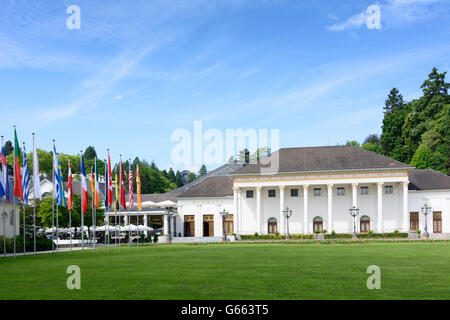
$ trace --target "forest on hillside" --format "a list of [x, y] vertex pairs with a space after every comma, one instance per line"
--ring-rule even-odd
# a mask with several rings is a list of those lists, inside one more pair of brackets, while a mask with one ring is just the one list
[[361, 145], [356, 141], [347, 141], [347, 144], [357, 145], [365, 149], [411, 165], [419, 169], [429, 168], [450, 175], [450, 98], [448, 91], [450, 84], [445, 81], [446, 72], [439, 73], [437, 68], [433, 68], [427, 79], [421, 84], [422, 94], [419, 98], [406, 102], [397, 88], [393, 88], [389, 93], [384, 106], [384, 116], [381, 128], [381, 135], [370, 134]]

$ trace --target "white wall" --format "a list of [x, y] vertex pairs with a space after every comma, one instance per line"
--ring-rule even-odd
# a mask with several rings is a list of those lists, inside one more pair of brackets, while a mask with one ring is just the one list
[[212, 198], [178, 199], [177, 203], [178, 211], [178, 216], [176, 220], [177, 225], [176, 227], [177, 233], [180, 232], [184, 237], [184, 215], [195, 215], [195, 237], [203, 237], [203, 215], [214, 215], [214, 236], [218, 237], [223, 235], [223, 231], [222, 218], [219, 212], [224, 209], [235, 216], [233, 201], [233, 197], [225, 197], [223, 198]]
[[[7, 217], [5, 223], [5, 229], [6, 237], [8, 238], [12, 238], [14, 234], [13, 221], [13, 215], [14, 209], [13, 204], [6, 204], [3, 208], [3, 203], [1, 203], [0, 206], [0, 235], [3, 236], [3, 229], [4, 231], [3, 225], [3, 221], [1, 213], [4, 211], [7, 213]], [[20, 211], [18, 207], [17, 206], [16, 215], [16, 235], [20, 235]]]
[[[442, 211], [442, 233], [450, 233], [450, 190], [437, 190], [435, 191], [409, 191], [409, 212], [419, 212], [419, 227], [422, 233], [423, 233], [425, 225], [425, 218], [423, 214], [421, 214], [421, 209], [425, 202], [432, 207], [432, 211]], [[433, 217], [430, 213], [427, 218], [428, 229], [428, 233], [433, 233]], [[409, 223], [409, 217], [408, 220]]]

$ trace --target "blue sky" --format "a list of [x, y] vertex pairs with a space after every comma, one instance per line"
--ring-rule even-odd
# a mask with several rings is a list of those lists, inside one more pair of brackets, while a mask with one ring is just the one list
[[[0, 6], [0, 111], [1, 134], [12, 141], [12, 125], [16, 124], [20, 140], [31, 146], [31, 133], [36, 132], [37, 146], [50, 151], [52, 138], [56, 139], [57, 151], [74, 154], [90, 145], [94, 145], [101, 158], [110, 147], [112, 159], [117, 162], [120, 152], [126, 158], [137, 157], [155, 161], [161, 169], [172, 165], [171, 151], [175, 144], [170, 138], [173, 131], [179, 128], [193, 130], [193, 120], [203, 120], [203, 129], [215, 128], [225, 133], [225, 129], [280, 129], [280, 147], [344, 144], [347, 140], [363, 140], [369, 133], [381, 133], [382, 108], [389, 90], [395, 85], [408, 101], [420, 95], [420, 85], [435, 65], [441, 71], [448, 71], [450, 63], [450, 3], [444, 0], [316, 1], [163, 0], [159, 1], [15, 1], [3, 0]], [[372, 4], [379, 5], [381, 14], [381, 29], [368, 29], [365, 22], [365, 10]], [[81, 9], [81, 30], [68, 30], [66, 8], [74, 3]]]

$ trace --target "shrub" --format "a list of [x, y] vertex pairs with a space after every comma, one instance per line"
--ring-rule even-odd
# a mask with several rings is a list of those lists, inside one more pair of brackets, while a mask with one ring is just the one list
[[322, 232], [324, 235], [327, 234], [327, 230], [324, 229]]
[[416, 233], [420, 235], [421, 231], [419, 230], [415, 231], [418, 232]]
[[[47, 251], [52, 249], [52, 241], [41, 235], [36, 235], [36, 251]], [[18, 253], [23, 252], [23, 235], [16, 235], [16, 252]], [[14, 243], [12, 238], [6, 238], [6, 253], [14, 253]], [[25, 242], [26, 252], [30, 252], [34, 251], [34, 243], [33, 238], [26, 238], [26, 244]], [[0, 236], [0, 252], [3, 253], [3, 236]]]
[[153, 243], [157, 243], [158, 241], [158, 234], [154, 234], [153, 239]]
[[319, 230], [315, 230], [314, 232], [315, 234], [319, 234], [321, 232]]
[[255, 232], [254, 235], [254, 237], [258, 237], [259, 233], [258, 235], [258, 232]]
[[279, 232], [276, 232], [275, 235], [275, 239], [278, 239], [280, 235]]

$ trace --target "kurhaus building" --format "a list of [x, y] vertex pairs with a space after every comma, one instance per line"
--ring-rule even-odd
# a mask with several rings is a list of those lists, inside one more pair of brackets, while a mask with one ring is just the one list
[[[286, 233], [286, 222], [283, 212], [288, 206], [292, 211], [292, 215], [289, 219], [289, 233], [307, 234], [319, 230], [340, 233], [351, 233], [353, 229], [353, 219], [348, 212], [351, 207], [359, 208], [356, 226], [358, 232], [392, 232], [396, 230], [403, 232], [424, 230], [425, 222], [421, 209], [425, 204], [431, 206], [431, 212], [427, 217], [428, 231], [432, 237], [448, 237], [450, 233], [450, 177], [433, 170], [418, 170], [408, 165], [354, 146], [333, 146], [328, 147], [284, 148], [274, 153], [262, 163], [250, 164], [241, 167], [225, 176], [211, 176], [176, 197], [178, 213], [172, 229], [177, 236], [190, 237], [217, 237], [223, 235], [222, 210], [228, 212], [224, 219], [226, 233], [240, 235], [257, 233], [261, 234]], [[163, 232], [167, 234], [168, 228]]]

